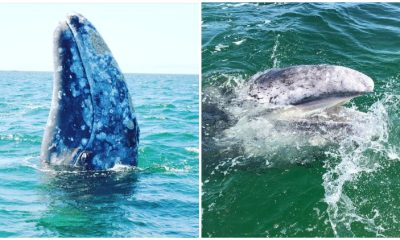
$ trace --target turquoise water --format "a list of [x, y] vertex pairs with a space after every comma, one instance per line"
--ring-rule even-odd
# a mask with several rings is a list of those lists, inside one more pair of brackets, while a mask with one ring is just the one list
[[[268, 4], [254, 3], [204, 3], [202, 7], [202, 86], [203, 90], [202, 169], [202, 235], [208, 237], [397, 237], [400, 233], [400, 110], [400, 4], [382, 3], [329, 3], [321, 4], [289, 3]], [[341, 136], [340, 140], [325, 144], [309, 139], [296, 139], [297, 135], [268, 128], [262, 121], [258, 124], [237, 124], [231, 119], [238, 119], [250, 109], [231, 109], [236, 95], [253, 75], [268, 69], [304, 64], [323, 64], [341, 65], [355, 69], [371, 77], [375, 83], [374, 93], [359, 97], [346, 104], [347, 108], [363, 112], [367, 121], [352, 120], [355, 131]]]
[[198, 236], [198, 102], [198, 77], [189, 75], [158, 75], [126, 74], [126, 80], [133, 100], [141, 131], [139, 157], [139, 165], [137, 169], [115, 169], [111, 171], [95, 173], [75, 172], [58, 172], [42, 169], [39, 159], [41, 141], [49, 110], [52, 90], [52, 73], [26, 72], [0, 72], [0, 237], [194, 237]]

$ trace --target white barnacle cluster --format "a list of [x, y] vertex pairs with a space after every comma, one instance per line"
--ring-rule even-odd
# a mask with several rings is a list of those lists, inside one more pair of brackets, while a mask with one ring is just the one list
[[[69, 70], [75, 74], [77, 79], [79, 79], [79, 83], [81, 88], [83, 88], [86, 84], [87, 80], [85, 78], [84, 70], [82, 65], [81, 64], [81, 60], [79, 57], [79, 53], [76, 48], [71, 48], [71, 53], [73, 57], [73, 60]], [[72, 79], [72, 76], [71, 77]]]
[[101, 130], [104, 124], [103, 125], [102, 121], [97, 121], [95, 124], [96, 129]]
[[58, 99], [60, 99], [61, 101], [63, 93], [60, 89], [57, 94]]
[[73, 97], [76, 97], [80, 95], [81, 93], [80, 89], [78, 88], [77, 87], [75, 83], [73, 81], [70, 86], [71, 92]]
[[134, 123], [130, 118], [126, 117], [123, 122], [123, 123], [127, 128], [132, 130], [133, 128], [134, 130]]
[[87, 138], [82, 138], [81, 141], [81, 145], [84, 146], [87, 144], [88, 140]]
[[106, 134], [104, 132], [100, 132], [100, 133], [96, 135], [96, 138], [100, 140], [105, 140], [106, 138]]
[[64, 158], [65, 160], [65, 155], [69, 152], [69, 148], [65, 145], [64, 140], [61, 135], [61, 130], [59, 127], [55, 127], [55, 132], [56, 130], [53, 142], [48, 148], [49, 151], [51, 151], [50, 157], [49, 159], [52, 164], [61, 164]]

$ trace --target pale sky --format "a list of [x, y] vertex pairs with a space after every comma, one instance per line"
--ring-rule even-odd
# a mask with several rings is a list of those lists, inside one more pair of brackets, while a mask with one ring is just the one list
[[98, 30], [106, 42], [123, 72], [128, 73], [175, 73], [198, 74], [200, 64], [200, 8], [197, 3], [165, 4], [150, 3], [146, 4], [133, 3], [129, 4], [115, 4], [111, 3], [95, 4], [57, 4], [41, 3], [39, 4], [0, 4], [0, 70], [39, 71], [53, 71], [53, 32], [59, 21], [64, 19], [68, 12], [78, 12], [85, 16]]

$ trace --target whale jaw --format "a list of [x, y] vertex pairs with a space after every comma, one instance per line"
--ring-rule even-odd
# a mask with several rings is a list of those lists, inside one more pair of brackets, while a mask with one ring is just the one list
[[42, 143], [41, 160], [46, 164], [54, 166], [64, 166], [98, 170], [111, 168], [116, 164], [137, 165], [137, 158], [139, 138], [139, 129], [129, 93], [123, 76], [111, 52], [100, 35], [91, 23], [80, 14], [72, 14], [56, 28], [54, 36], [54, 63], [55, 67], [52, 104]]

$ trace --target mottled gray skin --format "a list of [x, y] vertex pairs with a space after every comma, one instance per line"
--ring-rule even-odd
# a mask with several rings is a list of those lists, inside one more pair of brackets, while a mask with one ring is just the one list
[[92, 170], [102, 170], [111, 168], [116, 164], [121, 164], [135, 166], [137, 161], [139, 138], [139, 129], [129, 93], [123, 75], [106, 44], [93, 25], [80, 14], [72, 14], [56, 28], [54, 35], [54, 61], [55, 67], [53, 93], [51, 108], [42, 143], [41, 158], [42, 162], [50, 166], [63, 168], [68, 167]]
[[357, 119], [362, 120], [365, 114], [358, 111], [352, 111], [340, 106], [353, 98], [373, 91], [374, 83], [372, 79], [364, 74], [350, 68], [339, 66], [322, 64], [320, 65], [302, 65], [279, 69], [273, 69], [255, 76], [251, 79], [247, 94], [249, 99], [256, 102], [254, 114], [249, 117], [263, 117], [273, 121], [276, 126], [290, 126], [291, 128], [305, 131], [322, 132], [317, 129], [326, 129], [330, 131], [334, 131], [346, 129], [351, 133], [351, 128], [350, 124], [352, 120]]
[[338, 101], [343, 98], [352, 98], [373, 91], [374, 83], [372, 79], [362, 73], [346, 67], [321, 64], [323, 65], [302, 65], [279, 69], [273, 69], [256, 76], [251, 80], [248, 95], [263, 103], [269, 103], [273, 105], [299, 105], [308, 104], [312, 102], [330, 98], [334, 101]]

